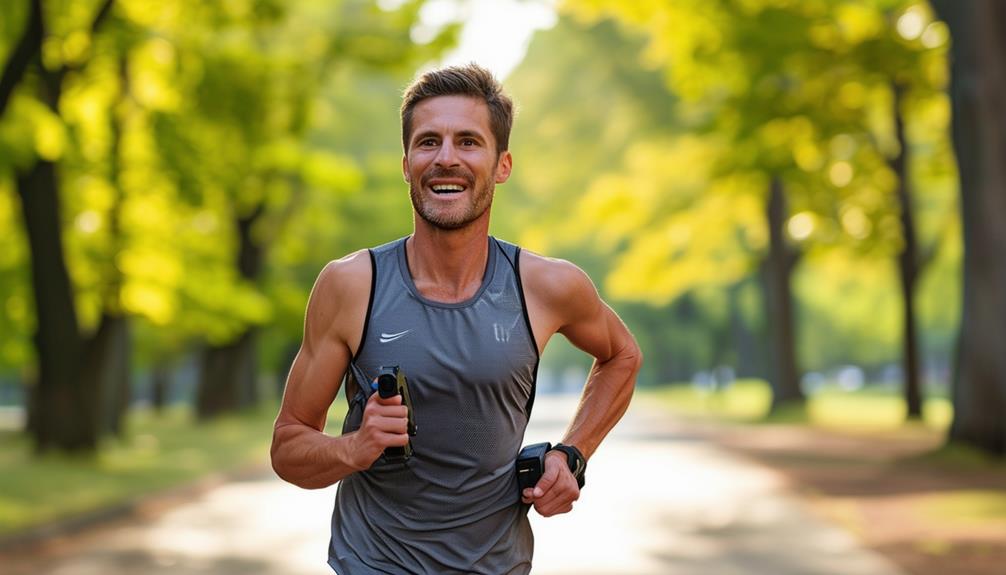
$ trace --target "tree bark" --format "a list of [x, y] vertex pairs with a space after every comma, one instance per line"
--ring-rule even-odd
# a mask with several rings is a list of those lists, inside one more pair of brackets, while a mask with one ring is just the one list
[[795, 336], [791, 276], [797, 258], [788, 246], [784, 236], [784, 228], [787, 218], [787, 211], [783, 186], [779, 176], [773, 176], [770, 185], [766, 211], [770, 240], [769, 253], [765, 263], [766, 296], [766, 323], [770, 334], [772, 386], [773, 395], [770, 410], [775, 411], [784, 405], [803, 403], [805, 398], [800, 387], [795, 350]]
[[[204, 353], [197, 395], [197, 416], [201, 419], [206, 419], [231, 411], [252, 405], [258, 401], [256, 347], [258, 329], [253, 326], [248, 328], [235, 340], [223, 346], [209, 346]], [[239, 218], [237, 224], [239, 239], [239, 249], [237, 257], [237, 266], [242, 277], [254, 283], [260, 278], [265, 251], [253, 235], [253, 228], [266, 209], [262, 202], [248, 214]]]
[[104, 275], [107, 281], [103, 298], [104, 309], [99, 328], [88, 345], [94, 352], [93, 388], [99, 399], [97, 419], [100, 432], [121, 435], [124, 430], [123, 421], [131, 398], [131, 353], [129, 320], [123, 309], [121, 295], [124, 280], [122, 272], [115, 263], [116, 257], [123, 249], [124, 240], [121, 222], [125, 196], [121, 175], [122, 171], [122, 139], [129, 96], [129, 80], [127, 62], [124, 54], [119, 54], [120, 85], [119, 104], [110, 116], [110, 131], [112, 136], [109, 154], [109, 179], [115, 194], [114, 202], [109, 213], [110, 255], [105, 266]]
[[256, 350], [257, 329], [248, 329], [237, 340], [225, 345], [208, 347], [204, 353], [200, 375], [200, 382], [197, 392], [197, 416], [201, 421], [252, 405], [257, 401], [257, 395], [254, 391], [257, 371]]
[[[35, 340], [39, 368], [36, 388], [32, 396], [31, 428], [37, 452], [55, 448], [69, 451], [93, 451], [97, 448], [98, 428], [96, 424], [97, 394], [87, 386], [92, 380], [82, 376], [85, 357], [85, 344], [81, 336], [73, 298], [73, 288], [64, 258], [57, 167], [53, 162], [39, 158], [33, 166], [16, 174], [16, 182], [31, 253], [32, 279], [37, 321]], [[26, 67], [34, 62], [40, 72], [40, 99], [58, 115], [63, 79], [68, 69], [66, 65], [54, 71], [45, 70], [37, 58], [45, 31], [40, 0], [33, 0], [24, 39], [25, 53], [19, 55], [20, 42], [4, 71], [1, 97], [8, 98], [25, 71], [19, 67]], [[114, 0], [104, 0], [89, 28], [93, 34], [109, 14]]]
[[953, 392], [954, 417], [948, 438], [1006, 457], [1006, 293], [1006, 259], [1002, 252], [1006, 239], [1006, 110], [1006, 4], [998, 0], [935, 0], [934, 7], [950, 28], [952, 37], [951, 95], [953, 104], [953, 137], [960, 181], [964, 252], [963, 305]]
[[29, 11], [23, 34], [11, 52], [0, 76], [0, 117], [3, 116], [14, 90], [20, 82], [32, 61], [36, 59], [40, 53], [44, 34], [42, 9], [41, 0], [30, 0]]
[[42, 451], [55, 447], [70, 451], [94, 450], [97, 443], [94, 421], [94, 395], [84, 388], [79, 375], [84, 353], [73, 298], [73, 293], [63, 254], [58, 185], [55, 164], [40, 159], [28, 172], [17, 174], [16, 183], [20, 198], [30, 250], [37, 323], [35, 338], [39, 369], [37, 383], [32, 402], [32, 429], [37, 450]]
[[85, 343], [85, 357], [80, 377], [84, 388], [96, 398], [93, 402], [94, 420], [99, 435], [108, 434], [121, 435], [124, 430], [123, 421], [130, 399], [130, 361], [131, 349], [128, 318], [106, 311], [102, 316], [97, 330]]
[[906, 417], [911, 420], [918, 420], [922, 418], [922, 397], [916, 317], [914, 310], [916, 288], [920, 271], [919, 254], [907, 166], [909, 150], [901, 107], [904, 89], [896, 82], [892, 84], [895, 131], [899, 146], [897, 154], [889, 159], [889, 165], [897, 176], [898, 181], [896, 193], [900, 209], [900, 216], [903, 245], [898, 257], [900, 285], [902, 297], [903, 314], [902, 329], [904, 387], [903, 391], [906, 404]]

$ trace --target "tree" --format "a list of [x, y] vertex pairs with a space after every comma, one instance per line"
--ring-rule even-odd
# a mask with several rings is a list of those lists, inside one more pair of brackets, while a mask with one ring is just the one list
[[[671, 89], [682, 98], [679, 115], [693, 121], [683, 129], [700, 134], [720, 150], [710, 169], [706, 194], [716, 193], [715, 180], [747, 174], [747, 187], [731, 190], [732, 197], [751, 196], [762, 202], [767, 240], [761, 270], [765, 283], [765, 315], [773, 340], [775, 405], [800, 400], [790, 286], [797, 261], [807, 261], [801, 254], [854, 246], [865, 256], [888, 257], [901, 253], [906, 387], [911, 414], [920, 410], [914, 313], [915, 284], [938, 243], [925, 250], [917, 248], [913, 212], [908, 202], [909, 166], [904, 111], [924, 107], [919, 102], [938, 98], [942, 41], [936, 25], [927, 26], [925, 11], [917, 3], [886, 0], [852, 3], [807, 2], [796, 5], [773, 2], [717, 2], [617, 3], [587, 0], [569, 4], [574, 13], [595, 19], [607, 14], [647, 32], [651, 41], [642, 56], [648, 63], [660, 65]], [[719, 236], [726, 247], [737, 225], [726, 222], [718, 229], [703, 226], [703, 236]], [[666, 259], [668, 274], [682, 276], [681, 259]], [[877, 121], [879, 109], [896, 109], [891, 122]], [[664, 184], [669, 193], [680, 193], [680, 184], [673, 177]], [[642, 249], [643, 241], [630, 239], [627, 255]], [[935, 155], [927, 141], [922, 148], [928, 162]], [[893, 230], [889, 222], [900, 213], [902, 225]], [[659, 216], [651, 223], [656, 231], [664, 227]], [[633, 270], [641, 269], [635, 256]], [[704, 259], [707, 268], [716, 260]]]
[[[336, 67], [356, 62], [378, 69], [401, 70], [436, 54], [451, 42], [456, 28], [447, 27], [429, 44], [416, 45], [408, 37], [418, 15], [419, 2], [408, 3], [395, 13], [387, 12], [370, 3], [347, 1], [336, 7], [308, 3], [288, 15], [283, 28], [272, 32], [295, 46], [298, 53], [311, 51], [309, 41], [322, 48], [312, 59], [302, 57], [291, 64], [286, 47], [277, 40], [274, 52], [233, 53], [230, 45], [207, 41], [196, 48], [215, 71], [216, 82], [203, 81], [196, 93], [205, 112], [198, 120], [211, 137], [196, 145], [206, 145], [206, 152], [227, 144], [226, 166], [210, 177], [224, 190], [237, 238], [237, 271], [242, 281], [259, 291], [264, 287], [263, 269], [267, 256], [267, 247], [276, 240], [293, 214], [301, 208], [306, 185], [339, 185], [353, 180], [338, 172], [347, 164], [338, 157], [301, 145], [309, 133], [313, 108], [324, 83]], [[256, 402], [258, 394], [256, 356], [258, 326], [252, 322], [224, 341], [210, 343], [204, 354], [197, 398], [197, 412], [202, 419]], [[252, 47], [264, 31], [247, 25], [248, 44]], [[230, 104], [220, 106], [221, 97]]]
[[125, 322], [131, 316], [143, 317], [140, 357], [162, 365], [198, 338], [210, 343], [201, 411], [207, 416], [247, 400], [254, 389], [254, 327], [267, 321], [272, 310], [259, 284], [266, 249], [312, 188], [354, 186], [357, 169], [353, 162], [303, 145], [317, 95], [328, 70], [340, 63], [359, 62], [379, 68], [406, 67], [444, 48], [455, 30], [449, 26], [430, 43], [409, 48], [408, 35], [422, 2], [411, 0], [392, 12], [359, 0], [335, 3], [305, 0], [289, 7], [267, 0], [250, 0], [214, 5], [188, 1], [167, 6], [146, 1], [43, 4], [37, 0], [25, 5], [23, 30], [6, 28], [3, 35], [13, 37], [0, 84], [0, 146], [0, 171], [15, 173], [33, 270], [38, 335], [35, 339], [38, 370], [32, 424], [39, 449], [93, 450], [101, 431], [117, 429], [127, 384], [130, 335]]
[[1001, 251], [1006, 244], [1006, 201], [1003, 194], [1006, 184], [1006, 119], [1002, 104], [1006, 99], [1006, 4], [993, 0], [976, 0], [968, 2], [934, 0], [933, 5], [949, 26], [952, 38], [951, 57], [951, 96], [953, 103], [953, 138], [959, 170], [964, 242], [964, 267], [963, 307], [953, 391], [954, 418], [949, 435], [950, 439], [971, 445], [1001, 457], [1006, 455], [1006, 345], [1006, 262]]
[[[92, 382], [77, 377], [83, 366], [87, 342], [81, 335], [73, 299], [73, 292], [63, 253], [59, 197], [59, 184], [56, 163], [60, 150], [51, 148], [51, 156], [41, 149], [40, 157], [30, 159], [16, 169], [16, 183], [31, 252], [33, 285], [38, 322], [35, 337], [39, 369], [32, 405], [31, 424], [38, 449], [57, 447], [69, 450], [94, 450], [97, 439], [97, 410], [95, 389], [88, 387]], [[64, 77], [87, 60], [85, 54], [49, 65], [42, 62], [42, 45], [45, 35], [45, 14], [40, 0], [32, 0], [23, 34], [4, 67], [0, 103], [6, 105], [13, 91], [33, 64], [36, 75], [35, 85], [48, 113], [58, 116]], [[112, 0], [99, 4], [91, 22], [80, 32], [93, 36], [107, 18], [112, 8]]]

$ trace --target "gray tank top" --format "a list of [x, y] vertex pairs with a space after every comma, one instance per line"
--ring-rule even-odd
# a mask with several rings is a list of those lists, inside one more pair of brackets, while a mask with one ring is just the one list
[[361, 343], [347, 373], [346, 386], [350, 407], [342, 433], [358, 429], [371, 382], [382, 366], [399, 365], [408, 378], [418, 432], [412, 439], [414, 454], [406, 463], [390, 463], [380, 459], [368, 470], [352, 474], [340, 482], [335, 500], [328, 564], [339, 574], [402, 573], [443, 574], [448, 573], [521, 574], [530, 572], [533, 544], [526, 506], [520, 503], [514, 468], [533, 401], [538, 357], [520, 282], [517, 246], [490, 237], [486, 270], [480, 288], [469, 300], [455, 304], [430, 301], [418, 293], [408, 269], [405, 238], [371, 250], [374, 279]]

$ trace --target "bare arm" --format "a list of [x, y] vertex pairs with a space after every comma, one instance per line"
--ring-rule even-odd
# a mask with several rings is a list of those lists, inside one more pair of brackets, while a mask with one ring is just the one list
[[[578, 268], [570, 263], [529, 254], [526, 261], [522, 260], [522, 275], [536, 339], [543, 345], [553, 333], [560, 333], [577, 347], [594, 357], [594, 362], [572, 421], [561, 442], [577, 447], [588, 460], [602, 441], [626, 411], [634, 391], [635, 379], [642, 362], [641, 351], [627, 328], [610, 307], [602, 301], [589, 278]], [[543, 481], [550, 477], [554, 483], [524, 500], [534, 501], [536, 509], [544, 516], [568, 511], [579, 494], [575, 480], [569, 472], [563, 454], [550, 452]]]
[[576, 446], [588, 460], [604, 438], [625, 412], [633, 394], [635, 378], [641, 366], [642, 356], [637, 344], [625, 325], [611, 309], [600, 298], [590, 279], [576, 266], [560, 260], [548, 260], [539, 257], [539, 263], [527, 272], [537, 271], [541, 279], [528, 278], [523, 281], [538, 288], [536, 295], [529, 294], [529, 304], [539, 308], [528, 310], [543, 319], [539, 325], [546, 337], [555, 332], [561, 333], [574, 345], [594, 357], [594, 362], [586, 383], [578, 408], [561, 442]]
[[304, 339], [290, 372], [279, 413], [275, 422], [271, 452], [273, 469], [283, 479], [304, 488], [321, 488], [335, 483], [353, 472], [369, 468], [386, 446], [407, 444], [406, 423], [406, 408], [400, 404], [400, 397], [382, 401], [374, 394], [366, 406], [360, 430], [336, 438], [323, 433], [328, 409], [337, 394], [354, 349], [358, 349], [360, 334], [365, 318], [369, 290], [370, 262], [366, 252], [359, 252], [341, 260], [329, 263], [322, 271], [313, 289], [306, 313]]

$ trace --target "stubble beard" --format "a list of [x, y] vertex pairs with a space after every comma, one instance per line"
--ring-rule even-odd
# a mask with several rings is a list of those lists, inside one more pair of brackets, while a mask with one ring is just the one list
[[[482, 186], [468, 174], [462, 174], [439, 172], [424, 175], [420, 182], [410, 181], [410, 198], [416, 213], [426, 222], [435, 228], [441, 230], [455, 230], [460, 229], [480, 218], [490, 208], [493, 198], [495, 185], [491, 181]], [[430, 205], [434, 202], [425, 202], [421, 191], [424, 186], [424, 182], [435, 177], [451, 177], [460, 176], [465, 178], [468, 182], [469, 201], [464, 210], [451, 212], [443, 212], [435, 209]]]

